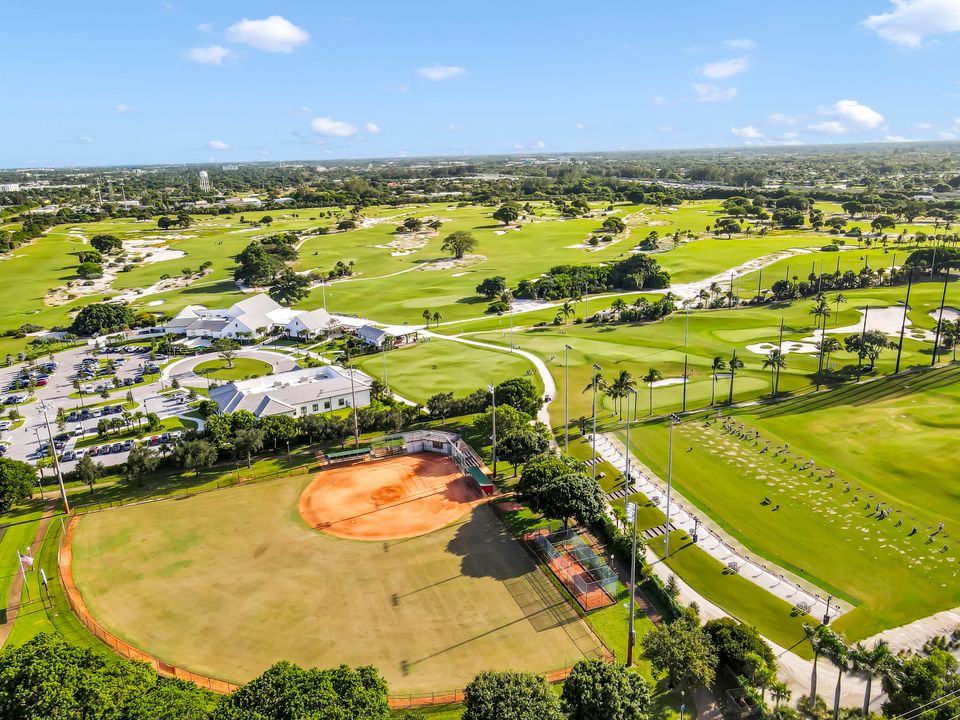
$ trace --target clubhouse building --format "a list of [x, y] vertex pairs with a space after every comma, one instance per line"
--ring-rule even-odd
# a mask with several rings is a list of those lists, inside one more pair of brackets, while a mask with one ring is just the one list
[[286, 415], [294, 417], [346, 409], [354, 406], [361, 407], [369, 405], [372, 378], [357, 370], [350, 370], [337, 366], [325, 366], [317, 368], [301, 369], [223, 385], [210, 390], [209, 397], [218, 404], [220, 411], [224, 413], [247, 409], [259, 418], [274, 415]]
[[224, 310], [212, 310], [200, 305], [187, 306], [174, 318], [164, 325], [165, 334], [181, 334], [188, 338], [229, 339], [239, 340], [248, 339], [258, 339], [268, 335], [283, 333], [293, 337], [320, 337], [337, 331], [338, 323], [323, 309], [304, 311], [283, 307], [266, 294], [256, 294]]

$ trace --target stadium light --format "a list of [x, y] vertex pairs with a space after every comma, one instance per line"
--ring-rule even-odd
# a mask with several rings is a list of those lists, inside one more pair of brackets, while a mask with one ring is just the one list
[[488, 389], [492, 397], [492, 448], [493, 474], [494, 480], [497, 476], [497, 445], [496, 422], [496, 405], [495, 386], [489, 383]]
[[597, 423], [597, 380], [598, 374], [601, 368], [598, 364], [593, 364], [593, 400], [592, 404], [593, 414], [592, 454], [592, 460], [593, 480], [596, 481], [597, 477], [597, 460], [596, 445]]
[[674, 424], [679, 421], [679, 416], [673, 413], [670, 416], [668, 451], [668, 469], [667, 488], [666, 509], [665, 532], [665, 546], [664, 561], [669, 557], [670, 528], [672, 481], [673, 434]]
[[573, 349], [571, 346], [564, 344], [565, 357], [564, 361], [565, 365], [565, 389], [564, 416], [565, 438], [565, 453], [569, 453], [569, 351]]

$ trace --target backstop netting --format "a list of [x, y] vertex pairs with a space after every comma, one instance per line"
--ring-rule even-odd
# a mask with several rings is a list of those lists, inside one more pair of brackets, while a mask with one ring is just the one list
[[586, 611], [610, 605], [616, 601], [619, 581], [616, 574], [596, 551], [588, 536], [572, 528], [550, 533], [546, 530], [531, 534], [527, 539], [556, 576]]

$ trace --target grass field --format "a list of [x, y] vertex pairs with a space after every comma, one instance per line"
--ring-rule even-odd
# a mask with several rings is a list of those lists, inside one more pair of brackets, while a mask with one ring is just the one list
[[[761, 433], [759, 445], [722, 431], [719, 422], [705, 427], [701, 419], [685, 422], [676, 429], [673, 486], [749, 550], [785, 567], [858, 606], [835, 623], [852, 641], [960, 604], [957, 529], [960, 524], [960, 500], [953, 481], [953, 447], [960, 424], [955, 414], [960, 398], [960, 367], [954, 366], [926, 373], [883, 379], [827, 394], [737, 411], [734, 419]], [[662, 423], [640, 425], [632, 437], [639, 457], [662, 477], [666, 477], [667, 431]], [[718, 580], [697, 572], [693, 584], [708, 595]], [[774, 447], [789, 443], [791, 456], [759, 452], [768, 439]], [[818, 471], [794, 469], [798, 457], [802, 463], [814, 458]], [[894, 511], [882, 521], [876, 513], [877, 502]]]
[[223, 381], [232, 381], [263, 376], [269, 374], [272, 370], [270, 363], [252, 358], [234, 358], [232, 364], [220, 359], [203, 362], [194, 367], [193, 371], [201, 376]]
[[384, 376], [384, 362], [386, 362], [386, 376], [391, 387], [400, 395], [413, 401], [422, 403], [438, 392], [452, 392], [458, 397], [514, 377], [528, 376], [542, 392], [542, 382], [529, 361], [521, 356], [447, 341], [435, 339], [389, 352], [366, 356], [358, 360], [359, 367], [372, 377], [383, 380]]
[[480, 669], [511, 668], [544, 671], [571, 664], [596, 645], [582, 623], [486, 506], [479, 507], [463, 521], [438, 532], [398, 541], [368, 543], [333, 539], [304, 526], [296, 512], [296, 500], [310, 478], [300, 476], [192, 497], [85, 516], [76, 530], [73, 573], [93, 615], [123, 639], [187, 669], [237, 681], [247, 680], [281, 658], [307, 665], [375, 664], [385, 676], [394, 694], [462, 688]]

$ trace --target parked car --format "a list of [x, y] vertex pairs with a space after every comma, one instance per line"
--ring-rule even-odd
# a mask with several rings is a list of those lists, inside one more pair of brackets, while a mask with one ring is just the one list
[[99, 452], [100, 455], [106, 455], [111, 453], [111, 445], [107, 444], [102, 446], [101, 445]]
[[152, 436], [148, 439], [147, 444], [148, 446], [152, 447], [156, 446], [160, 444], [160, 436]]
[[113, 453], [117, 453], [121, 452], [124, 448], [124, 444], [125, 443], [117, 442], [112, 445], [111, 450]]
[[62, 462], [70, 462], [76, 460], [76, 453], [72, 450], [66, 450], [63, 454], [61, 458]]
[[97, 457], [100, 453], [100, 448], [96, 446], [92, 446], [88, 451], [87, 454], [88, 454], [92, 457]]
[[0, 421], [0, 431], [4, 431], [9, 430], [12, 425], [12, 421], [8, 420], [3, 420], [5, 421]]
[[133, 448], [134, 444], [134, 442], [132, 439], [128, 439], [123, 442], [122, 448], [124, 451], [128, 451]]

